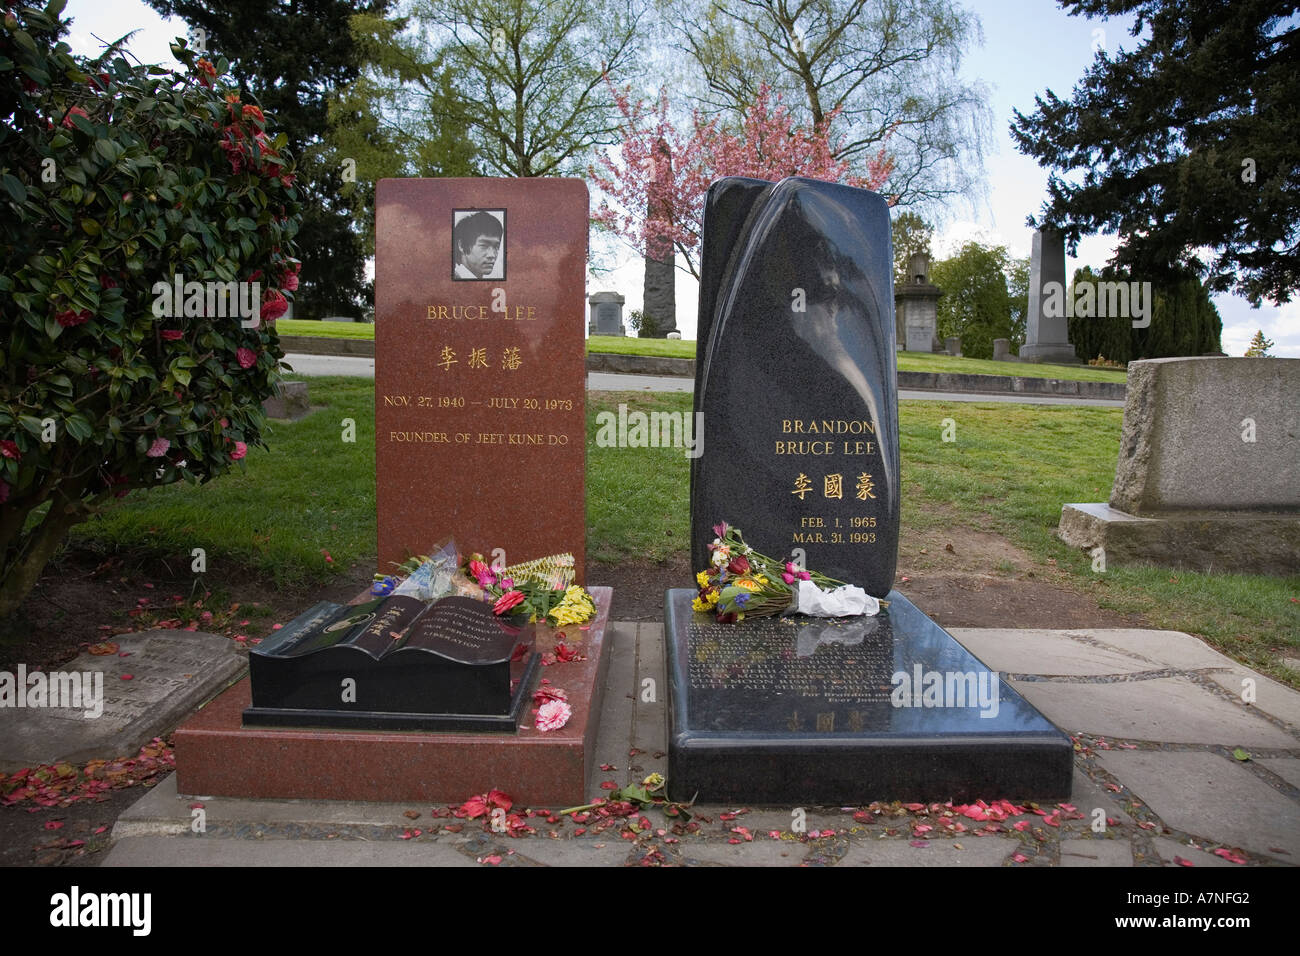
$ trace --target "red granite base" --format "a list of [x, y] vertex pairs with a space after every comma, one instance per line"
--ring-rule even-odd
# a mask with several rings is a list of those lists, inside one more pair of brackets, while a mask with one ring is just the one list
[[587, 659], [539, 668], [539, 677], [566, 691], [574, 713], [563, 729], [541, 733], [533, 725], [536, 707], [526, 705], [516, 734], [399, 732], [251, 727], [242, 726], [242, 711], [250, 705], [249, 679], [243, 679], [214, 699], [174, 733], [178, 791], [188, 795], [349, 800], [353, 801], [457, 803], [494, 787], [525, 805], [575, 805], [585, 801], [609, 656], [604, 639], [612, 596], [611, 587], [590, 587], [599, 614], [588, 630], [538, 628], [537, 651], [551, 652], [558, 638]]

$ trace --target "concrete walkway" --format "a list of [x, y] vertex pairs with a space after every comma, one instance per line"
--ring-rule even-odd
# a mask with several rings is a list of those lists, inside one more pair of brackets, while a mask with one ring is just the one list
[[[1216, 866], [1287, 866], [1300, 862], [1300, 694], [1233, 662], [1188, 634], [1128, 629], [1048, 630], [954, 629], [950, 633], [1077, 741], [1073, 793], [1070, 802], [993, 821], [932, 808], [696, 807], [698, 828], [678, 833], [659, 811], [646, 811], [649, 829], [632, 832], [638, 816], [625, 819], [548, 822], [544, 814], [526, 819], [537, 833], [514, 838], [483, 831], [480, 822], [432, 817], [428, 806], [203, 798], [206, 832], [192, 832], [195, 798], [176, 795], [173, 775], [119, 817], [104, 865], [529, 866], [686, 864], [692, 866]], [[589, 794], [602, 795], [602, 781], [637, 782], [652, 771], [666, 772], [667, 714], [662, 625], [614, 623], [608, 634], [612, 656], [595, 762], [618, 767], [589, 781]], [[658, 700], [642, 703], [645, 677], [653, 679]]]

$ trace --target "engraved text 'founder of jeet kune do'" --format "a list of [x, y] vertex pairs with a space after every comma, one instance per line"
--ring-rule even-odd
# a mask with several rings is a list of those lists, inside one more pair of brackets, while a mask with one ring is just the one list
[[504, 227], [504, 210], [456, 210], [454, 215], [452, 260], [453, 258], [453, 278], [459, 280], [474, 280], [503, 279], [505, 270]]

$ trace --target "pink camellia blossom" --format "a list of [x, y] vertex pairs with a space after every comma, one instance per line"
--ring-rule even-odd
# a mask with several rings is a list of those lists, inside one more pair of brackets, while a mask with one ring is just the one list
[[241, 368], [247, 369], [253, 366], [257, 361], [257, 354], [252, 350], [241, 346], [237, 351], [237, 359]]
[[280, 292], [274, 289], [269, 289], [264, 293], [260, 311], [260, 318], [265, 321], [273, 321], [284, 315], [288, 309], [288, 302]]
[[502, 595], [495, 603], [493, 607], [494, 614], [502, 615], [525, 600], [525, 596], [523, 592], [516, 590], [512, 590]]
[[63, 120], [62, 125], [66, 128], [72, 129], [74, 124], [72, 119], [73, 115], [78, 115], [89, 120], [89, 117], [85, 110], [77, 106], [72, 106]]
[[170, 446], [169, 440], [159, 437], [154, 440], [146, 453], [147, 457], [157, 458], [162, 456], [166, 453]]
[[229, 428], [229, 420], [223, 417], [220, 421], [221, 428]]
[[183, 336], [183, 331], [175, 329], [163, 329], [160, 333], [161, 339], [169, 341], [175, 341], [180, 340]]
[[560, 729], [566, 725], [572, 714], [572, 710], [569, 704], [562, 700], [552, 700], [542, 705], [538, 711], [535, 722], [536, 728], [543, 732]]
[[236, 441], [234, 450], [230, 453], [232, 460], [239, 460], [244, 458], [247, 453], [247, 447], [245, 443], [241, 441]]
[[0, 440], [0, 455], [15, 460], [21, 460], [22, 454], [15, 442], [11, 440]]
[[299, 281], [298, 276], [294, 273], [287, 273], [281, 284], [285, 290], [291, 291], [297, 291], [299, 287]]
[[60, 326], [67, 328], [75, 327], [86, 323], [90, 317], [90, 313], [87, 309], [76, 312], [70, 310], [66, 310], [56, 314], [56, 320]]

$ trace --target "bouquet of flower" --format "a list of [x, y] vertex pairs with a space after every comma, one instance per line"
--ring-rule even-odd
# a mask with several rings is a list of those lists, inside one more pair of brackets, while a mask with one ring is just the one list
[[570, 553], [550, 556], [497, 570], [484, 562], [481, 554], [472, 554], [464, 569], [481, 587], [497, 615], [528, 614], [530, 622], [541, 622], [559, 626], [586, 624], [596, 616], [596, 609], [591, 595], [579, 586], [573, 585], [575, 559]]
[[708, 547], [711, 554], [709, 567], [695, 575], [700, 592], [691, 605], [696, 612], [714, 612], [719, 623], [730, 623], [752, 617], [799, 613], [828, 617], [876, 614], [880, 607], [888, 604], [868, 595], [860, 588], [799, 567], [792, 562], [782, 562], [755, 551], [744, 540], [741, 531], [723, 521], [712, 528], [716, 537]]

